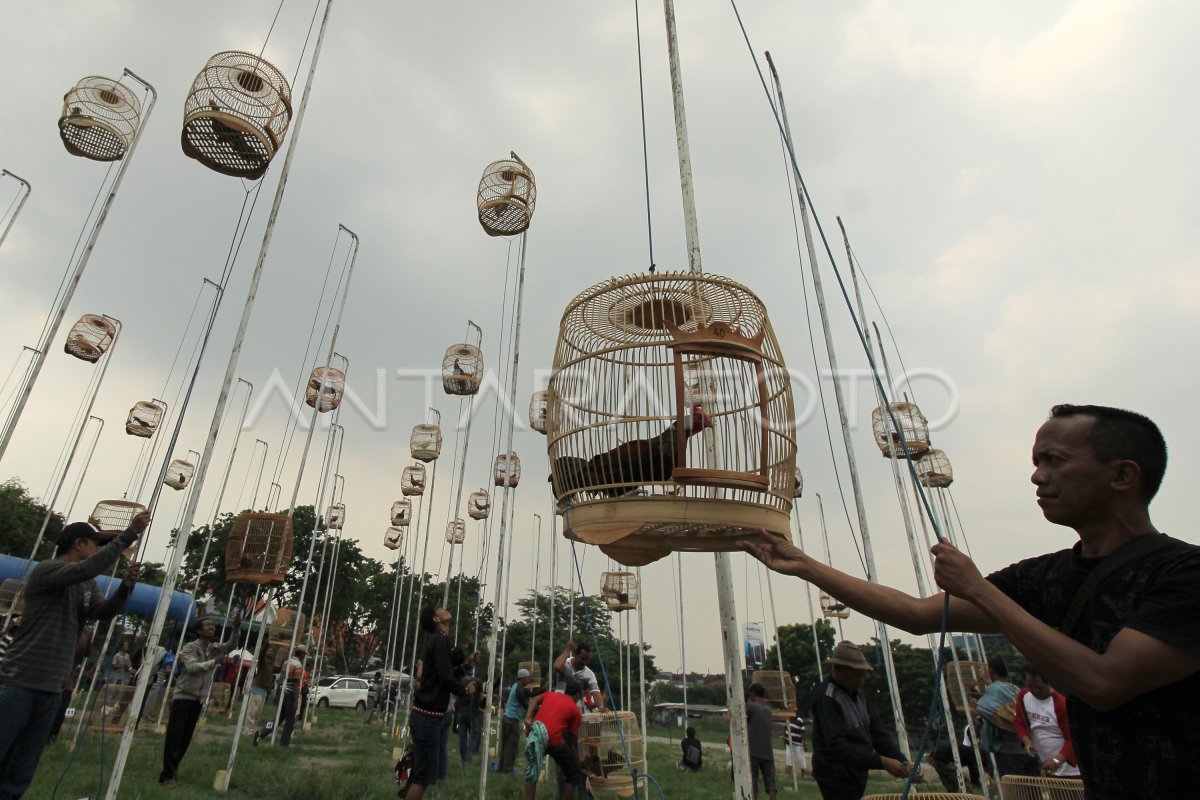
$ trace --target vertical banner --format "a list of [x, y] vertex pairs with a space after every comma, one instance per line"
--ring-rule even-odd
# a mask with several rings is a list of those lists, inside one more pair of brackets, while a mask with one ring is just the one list
[[765, 659], [765, 649], [764, 626], [762, 622], [747, 622], [744, 626], [744, 648], [746, 669], [751, 672], [759, 669], [763, 666]]

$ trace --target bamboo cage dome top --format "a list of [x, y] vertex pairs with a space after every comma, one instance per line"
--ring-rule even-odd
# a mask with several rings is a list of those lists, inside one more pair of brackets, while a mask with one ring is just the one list
[[394, 501], [391, 508], [390, 518], [392, 526], [406, 526], [410, 524], [412, 513], [412, 506], [411, 501], [405, 499]]
[[443, 438], [440, 425], [423, 423], [414, 426], [410, 438], [410, 450], [412, 458], [425, 462], [432, 462], [439, 457], [442, 447]]
[[141, 124], [142, 103], [133, 91], [116, 80], [99, 76], [86, 76], [64, 95], [62, 112], [59, 121], [60, 136], [69, 154], [99, 161], [116, 161], [122, 159], [131, 146]]
[[261, 585], [282, 583], [290, 565], [293, 541], [291, 520], [288, 515], [253, 512], [243, 512], [236, 517], [228, 539], [225, 555], [225, 579], [230, 582], [247, 582]]
[[930, 448], [920, 459], [915, 462], [918, 478], [922, 485], [928, 488], [947, 488], [953, 483], [954, 475], [951, 463], [944, 451], [936, 448]]
[[528, 416], [530, 428], [542, 434], [547, 434], [547, 418], [548, 392], [545, 390], [538, 390], [533, 393], [529, 407]]
[[191, 481], [194, 476], [196, 468], [191, 462], [181, 459], [175, 459], [170, 462], [163, 482], [166, 486], [178, 490], [184, 489]]
[[472, 493], [468, 499], [468, 515], [474, 519], [485, 519], [489, 516], [490, 510], [490, 496], [486, 490], [481, 489]]
[[619, 572], [604, 572], [601, 577], [601, 589], [600, 594], [610, 611], [624, 611], [637, 609], [639, 599], [639, 588], [636, 576], [633, 572], [623, 571]]
[[803, 497], [804, 481], [803, 473], [798, 466], [795, 471], [794, 481], [793, 496], [794, 500]]
[[95, 363], [100, 359], [113, 343], [116, 333], [116, 327], [113, 322], [101, 315], [85, 314], [72, 327], [67, 336], [63, 350], [70, 355], [88, 362]]
[[674, 551], [732, 551], [761, 528], [789, 542], [796, 452], [792, 390], [782, 353], [762, 302], [745, 286], [716, 275], [675, 272], [617, 277], [593, 286], [572, 299], [562, 316], [549, 386], [547, 433], [552, 487], [559, 508], [564, 510], [565, 535], [599, 547], [610, 557], [627, 566], [645, 565]]
[[330, 506], [327, 517], [326, 523], [328, 528], [336, 530], [343, 528], [346, 515], [346, 507], [341, 502]]
[[[930, 448], [930, 434], [927, 420], [916, 404], [905, 402], [894, 402], [890, 407], [902, 434], [910, 456], [917, 459]], [[894, 449], [897, 457], [904, 458], [904, 448], [893, 426], [891, 418], [881, 406], [872, 411], [871, 419], [875, 441], [884, 457], [891, 457], [891, 450]]]
[[404, 534], [404, 527], [391, 526], [387, 529], [384, 536], [384, 546], [389, 549], [394, 550], [398, 550], [403, 546]]
[[[327, 412], [337, 408], [343, 399], [346, 383], [346, 377], [343, 371], [332, 367], [318, 367], [313, 370], [305, 392], [305, 401], [308, 406], [317, 408], [318, 412]], [[321, 399], [318, 406], [318, 395]]]
[[765, 670], [757, 670], [752, 673], [751, 683], [761, 685], [766, 693], [765, 701], [777, 716], [790, 716], [796, 708], [796, 686], [789, 673], [785, 671]]
[[494, 463], [493, 471], [494, 485], [502, 486], [508, 485], [515, 488], [518, 484], [521, 476], [521, 462], [516, 453], [499, 453]]
[[457, 518], [447, 524], [446, 531], [446, 542], [454, 544], [462, 544], [465, 540], [465, 522], [462, 518]]
[[165, 406], [157, 401], [137, 401], [131, 409], [128, 415], [126, 425], [126, 432], [131, 435], [143, 438], [151, 438], [165, 415]]
[[426, 484], [426, 470], [422, 463], [403, 468], [401, 476], [401, 491], [404, 496], [419, 496], [423, 494]]
[[579, 756], [581, 767], [593, 788], [605, 791], [628, 792], [633, 790], [633, 776], [630, 770], [639, 774], [645, 771], [646, 755], [638, 721], [634, 713], [629, 711], [584, 713], [577, 736]]
[[482, 353], [478, 347], [466, 343], [454, 344], [446, 350], [442, 364], [443, 391], [451, 395], [473, 395], [478, 392], [484, 373], [484, 361]]
[[506, 159], [494, 162], [484, 169], [477, 193], [478, 218], [485, 232], [491, 236], [509, 236], [521, 233], [528, 228], [536, 205], [536, 180], [530, 168], [519, 160]]
[[1082, 779], [1045, 776], [1034, 776], [1010, 774], [1001, 777], [1000, 782], [1001, 797], [1005, 800], [1085, 800], [1085, 791]]
[[194, 81], [185, 102], [182, 138], [182, 147], [185, 154], [219, 173], [254, 180], [262, 176], [282, 144], [292, 117], [291, 90], [286, 78], [278, 69], [257, 55], [239, 51], [223, 51], [212, 56]]

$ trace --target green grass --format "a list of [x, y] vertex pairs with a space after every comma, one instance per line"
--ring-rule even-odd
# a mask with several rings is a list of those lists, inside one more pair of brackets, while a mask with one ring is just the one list
[[[312, 732], [297, 731], [289, 749], [267, 745], [252, 748], [249, 734], [240, 743], [229, 799], [278, 798], [289, 800], [358, 800], [396, 797], [396, 787], [392, 775], [392, 743], [382, 735], [382, 725], [363, 726], [360, 712], [349, 710], [323, 710]], [[161, 766], [163, 736], [144, 725], [135, 738], [120, 792], [121, 800], [209, 800], [220, 795], [211, 788], [215, 774], [227, 764], [234, 722], [217, 717], [199, 728], [179, 771], [177, 789], [164, 789], [156, 782]], [[75, 800], [102, 797], [120, 735], [85, 732], [75, 753], [59, 742], [45, 749], [35, 780], [25, 796], [26, 800]], [[705, 769], [699, 774], [682, 773], [675, 767], [678, 746], [650, 745], [648, 772], [656, 779], [666, 798], [685, 800], [732, 797], [728, 759], [725, 753], [705, 751]], [[425, 797], [438, 800], [470, 800], [478, 797], [479, 756], [464, 767], [457, 753], [457, 736], [451, 735], [449, 776], [446, 785], [430, 788]], [[516, 800], [524, 796], [520, 777], [490, 774], [487, 797]], [[800, 792], [792, 792], [790, 773], [778, 764], [780, 797], [817, 800], [820, 795], [811, 778], [800, 781]], [[899, 791], [902, 783], [880, 773], [873, 775], [869, 792]], [[553, 798], [553, 769], [548, 779], [539, 787], [538, 798]], [[68, 740], [74, 729], [69, 720], [61, 736]], [[104, 783], [99, 778], [103, 763]], [[659, 797], [652, 787], [650, 797]]]

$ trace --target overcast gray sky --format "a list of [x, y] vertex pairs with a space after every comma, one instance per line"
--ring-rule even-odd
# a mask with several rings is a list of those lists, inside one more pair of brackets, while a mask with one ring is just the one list
[[[1050, 404], [1065, 401], [1106, 403], [1140, 409], [1160, 423], [1174, 449], [1155, 517], [1159, 527], [1192, 542], [1185, 488], [1200, 474], [1189, 425], [1198, 382], [1186, 355], [1199, 308], [1196, 71], [1191, 45], [1200, 9], [1188, 2], [779, 2], [743, 2], [742, 13], [757, 50], [770, 49], [783, 77], [798, 158], [826, 231], [841, 214], [910, 369], [936, 373], [913, 386], [956, 470], [955, 494], [976, 559], [985, 571], [1073, 542], [1073, 533], [1042, 521], [1029, 482], [1029, 445]], [[290, 386], [301, 372], [305, 344], [339, 221], [360, 234], [362, 247], [338, 350], [351, 357], [351, 385], [371, 413], [344, 412], [347, 533], [378, 559], [412, 424], [423, 416], [423, 386], [396, 373], [436, 368], [446, 347], [464, 337], [468, 317], [482, 325], [488, 366], [497, 371], [507, 242], [484, 236], [474, 217], [474, 191], [484, 165], [517, 150], [538, 176], [538, 207], [530, 233], [518, 410], [550, 364], [560, 311], [578, 291], [609, 276], [643, 271], [647, 260], [633, 3], [536, 2], [526, 4], [337, 2], [238, 374], [264, 388], [276, 370]], [[108, 423], [75, 516], [96, 500], [124, 492], [140, 443], [120, 430], [128, 406], [160, 392], [203, 277], [218, 277], [244, 195], [242, 183], [207, 170], [180, 152], [181, 109], [188, 87], [209, 56], [222, 49], [260, 50], [275, 4], [216, 1], [205, 4], [86, 2], [3, 3], [5, 101], [0, 107], [0, 165], [32, 181], [33, 195], [0, 254], [4, 373], [35, 338], [106, 166], [68, 156], [55, 133], [62, 95], [82, 76], [132, 69], [157, 87], [160, 99], [67, 318], [104, 311], [126, 324], [96, 410]], [[704, 268], [743, 282], [764, 299], [801, 392], [826, 365], [812, 360], [780, 141], [729, 4], [717, 0], [679, 3], [678, 16]], [[641, 5], [655, 258], [661, 270], [686, 267], [661, 7], [648, 0]], [[61, 333], [0, 471], [42, 494], [91, 368], [61, 353]], [[881, 579], [910, 590], [915, 584], [887, 463], [875, 455], [866, 424], [873, 403], [868, 384], [858, 378], [852, 415]], [[268, 173], [180, 441], [179, 453], [203, 444], [281, 162]], [[814, 493], [824, 496], [835, 565], [858, 572], [818, 409], [801, 428], [799, 460], [809, 487], [797, 513], [810, 547], [820, 539]], [[514, 440], [527, 477], [518, 491], [513, 598], [533, 584], [533, 513], [549, 514], [544, 438], [521, 429]], [[684, 555], [685, 636], [690, 669], [720, 670], [712, 557]], [[665, 669], [678, 666], [678, 636], [668, 561], [645, 567], [646, 638]], [[314, 4], [286, 2], [264, 55], [292, 76]], [[269, 473], [278, 451], [287, 408], [275, 397], [245, 432], [228, 499], [240, 491], [254, 437], [270, 441]], [[735, 554], [739, 622], [769, 619], [756, 564]], [[485, 482], [494, 424], [490, 410], [476, 426], [467, 472], [467, 491]], [[779, 623], [809, 620], [801, 583], [777, 578], [773, 584]], [[829, 297], [843, 369], [865, 367], [840, 298]], [[171, 493], [160, 506], [150, 551], [159, 554], [182, 497]], [[199, 509], [211, 512], [231, 434], [221, 439]], [[443, 531], [450, 499], [449, 457], [442, 460], [433, 529]], [[585, 582], [595, 592], [605, 559], [593, 550], [584, 562]], [[845, 629], [862, 641], [874, 630], [858, 616]], [[437, 393], [434, 402], [450, 422], [459, 404]], [[471, 525], [467, 563], [473, 570], [479, 529]], [[17, 186], [0, 181], [0, 209], [7, 206]], [[314, 502], [315, 482], [306, 479], [301, 501]], [[295, 447], [282, 481], [291, 490]]]

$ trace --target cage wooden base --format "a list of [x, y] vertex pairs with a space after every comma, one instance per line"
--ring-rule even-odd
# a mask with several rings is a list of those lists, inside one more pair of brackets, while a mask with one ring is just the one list
[[1083, 780], [1071, 778], [1043, 777], [1007, 775], [1000, 780], [1001, 800], [1085, 800]]

